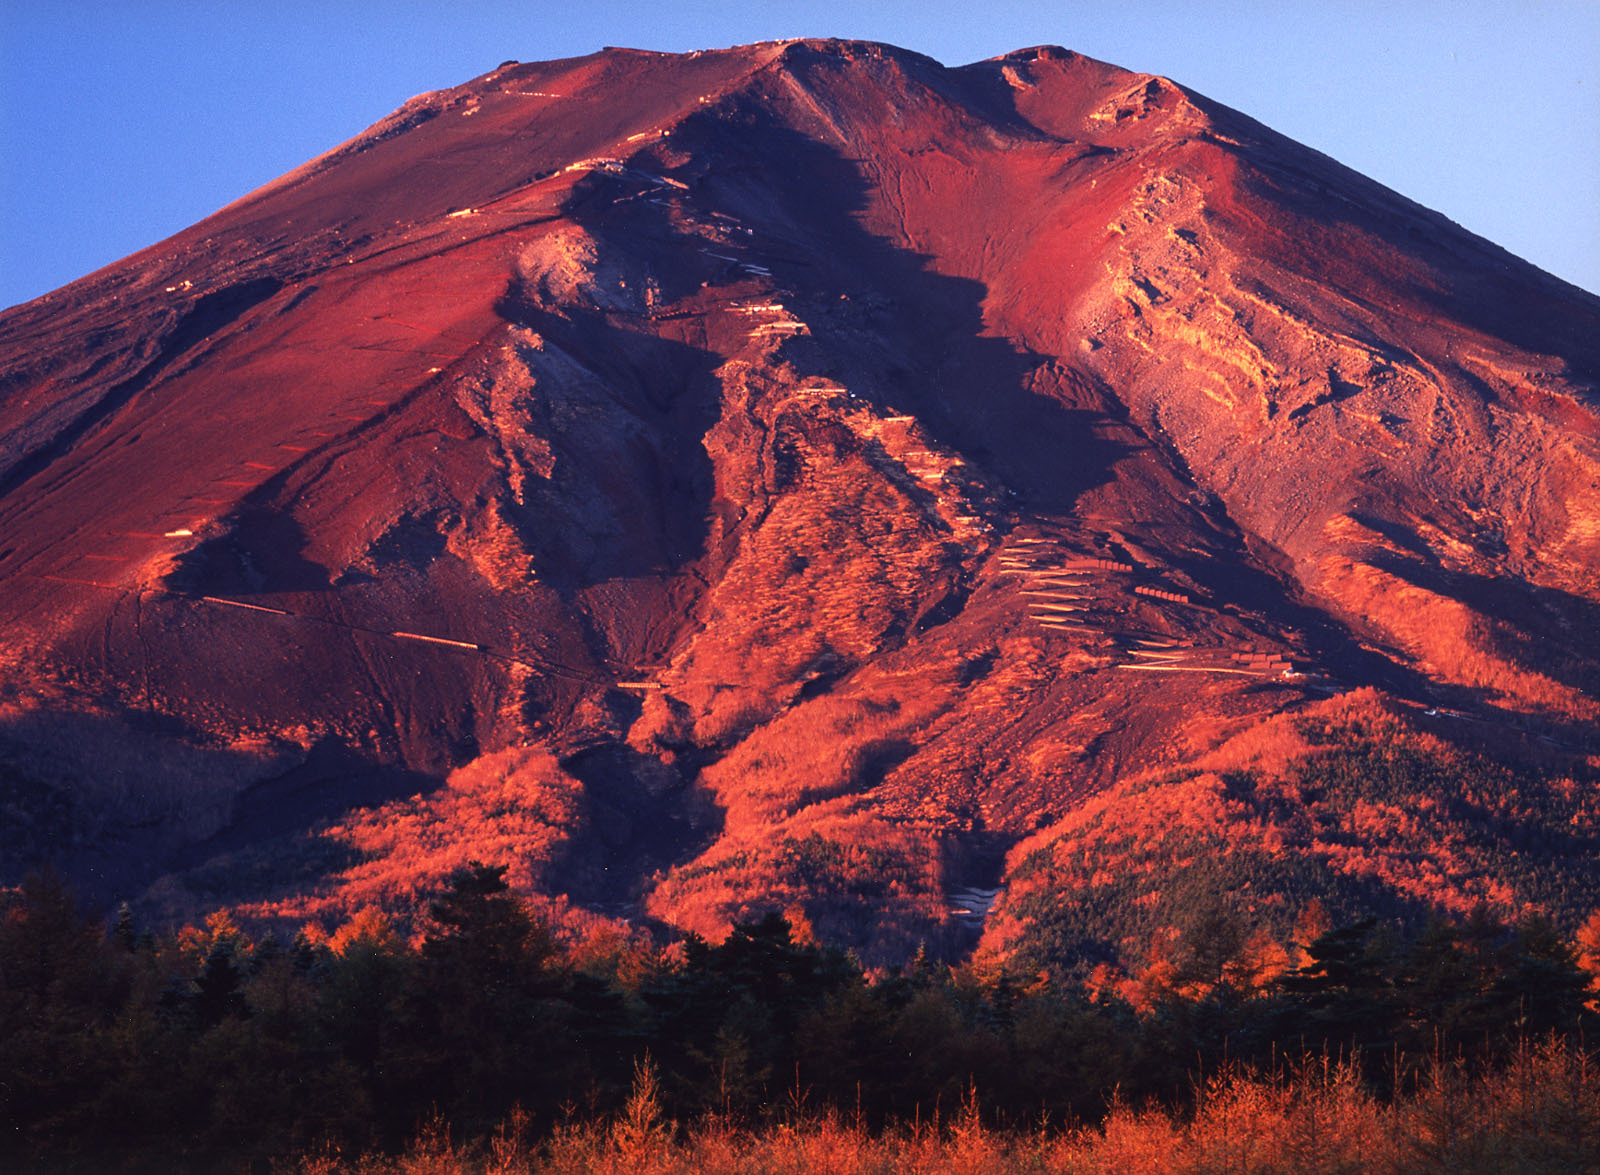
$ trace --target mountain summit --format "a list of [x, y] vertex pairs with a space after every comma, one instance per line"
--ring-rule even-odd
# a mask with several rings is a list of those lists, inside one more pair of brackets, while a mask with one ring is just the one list
[[[1200, 787], [1174, 814], [1216, 803], [1220, 838], [1267, 818], [1238, 780], [1317, 749], [1306, 730], [1379, 731], [1433, 763], [1547, 757], [1544, 774], [1588, 779], [1600, 662], [1600, 302], [1354, 172], [1174, 83], [1045, 46], [954, 69], [885, 44], [806, 39], [679, 55], [624, 50], [497, 69], [460, 87], [419, 96], [364, 133], [170, 239], [0, 317], [0, 599], [6, 666], [0, 709], [7, 875], [48, 851], [93, 894], [187, 917], [220, 904], [301, 919], [387, 902], [470, 858], [505, 862], [562, 917], [651, 919], [708, 933], [766, 908], [796, 910], [873, 958], [901, 958], [922, 942], [967, 943], [997, 899], [996, 949], [1031, 915], [1011, 888], [1070, 837], [1080, 866], [1118, 813], [1163, 811], [1150, 788]], [[1328, 900], [1465, 901], [1484, 862], [1438, 859], [1439, 831], [1351, 804], [1279, 852], [1314, 864]], [[1451, 824], [1557, 864], [1594, 857], [1590, 813], [1552, 801], [1573, 842], [1519, 840], [1486, 812]], [[1361, 863], [1386, 845], [1432, 862], [1422, 890]], [[1187, 841], [1140, 857], [1158, 882], [1196, 853]], [[1542, 901], [1537, 878], [1486, 895], [1511, 907]]]

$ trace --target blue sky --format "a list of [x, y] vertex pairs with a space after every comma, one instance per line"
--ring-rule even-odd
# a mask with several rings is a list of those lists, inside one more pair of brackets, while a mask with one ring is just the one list
[[955, 65], [1035, 44], [1054, 43], [1139, 71], [1163, 73], [1339, 159], [1576, 284], [1600, 291], [1600, 0], [1388, 0], [1141, 2], [813, 2], [480, 0], [464, 5], [338, 0], [0, 0], [0, 307], [29, 299], [165, 237], [364, 128], [417, 92], [463, 82], [509, 58], [528, 61], [587, 53], [607, 44], [678, 51], [793, 36], [835, 35], [890, 41]]

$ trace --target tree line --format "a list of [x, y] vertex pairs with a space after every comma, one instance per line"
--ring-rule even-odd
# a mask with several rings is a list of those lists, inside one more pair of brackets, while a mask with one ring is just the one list
[[977, 964], [952, 967], [920, 954], [903, 968], [872, 972], [777, 915], [735, 926], [723, 941], [564, 943], [507, 887], [504, 868], [473, 863], [449, 876], [409, 939], [379, 912], [364, 911], [331, 936], [247, 934], [224, 914], [172, 935], [139, 930], [124, 911], [110, 924], [84, 916], [59, 878], [37, 874], [0, 898], [0, 1166], [129, 1170], [153, 1156], [194, 1166], [270, 1160], [331, 1144], [351, 1153], [400, 1150], [425, 1122], [443, 1123], [460, 1138], [484, 1137], [511, 1117], [543, 1133], [622, 1112], [646, 1063], [662, 1113], [678, 1121], [766, 1122], [807, 1109], [837, 1111], [867, 1129], [899, 1129], [977, 1104], [994, 1123], [1100, 1122], [1115, 1101], [1182, 1108], [1210, 1073], [1323, 1055], [1351, 1064], [1374, 1097], [1404, 1094], [1443, 1056], [1492, 1069], [1538, 1038], [1594, 1041], [1597, 991], [1573, 944], [1539, 918], [1509, 926], [1485, 913], [1406, 934], [1371, 920], [1328, 929], [1304, 946], [1297, 965], [1264, 981], [1218, 948], [1228, 934], [1202, 919], [1136, 1007], [1113, 989]]

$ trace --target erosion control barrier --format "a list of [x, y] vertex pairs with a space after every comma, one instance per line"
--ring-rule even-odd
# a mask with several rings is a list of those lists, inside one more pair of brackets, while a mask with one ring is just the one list
[[1190, 602], [1189, 597], [1180, 593], [1140, 585], [1133, 588], [1134, 594], [1185, 604]]

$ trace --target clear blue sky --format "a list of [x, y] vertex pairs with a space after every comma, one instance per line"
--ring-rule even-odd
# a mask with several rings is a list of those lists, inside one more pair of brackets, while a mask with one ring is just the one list
[[460, 83], [510, 58], [528, 61], [583, 54], [608, 44], [678, 51], [794, 36], [834, 35], [889, 41], [955, 65], [1035, 44], [1054, 43], [1136, 70], [1166, 74], [1358, 169], [1568, 280], [1600, 293], [1600, 0], [1282, 0], [1138, 1], [1042, 0], [737, 3], [726, 0], [482, 0], [458, 5], [398, 0], [0, 0], [0, 307], [27, 300], [171, 234], [362, 129], [418, 92]]

